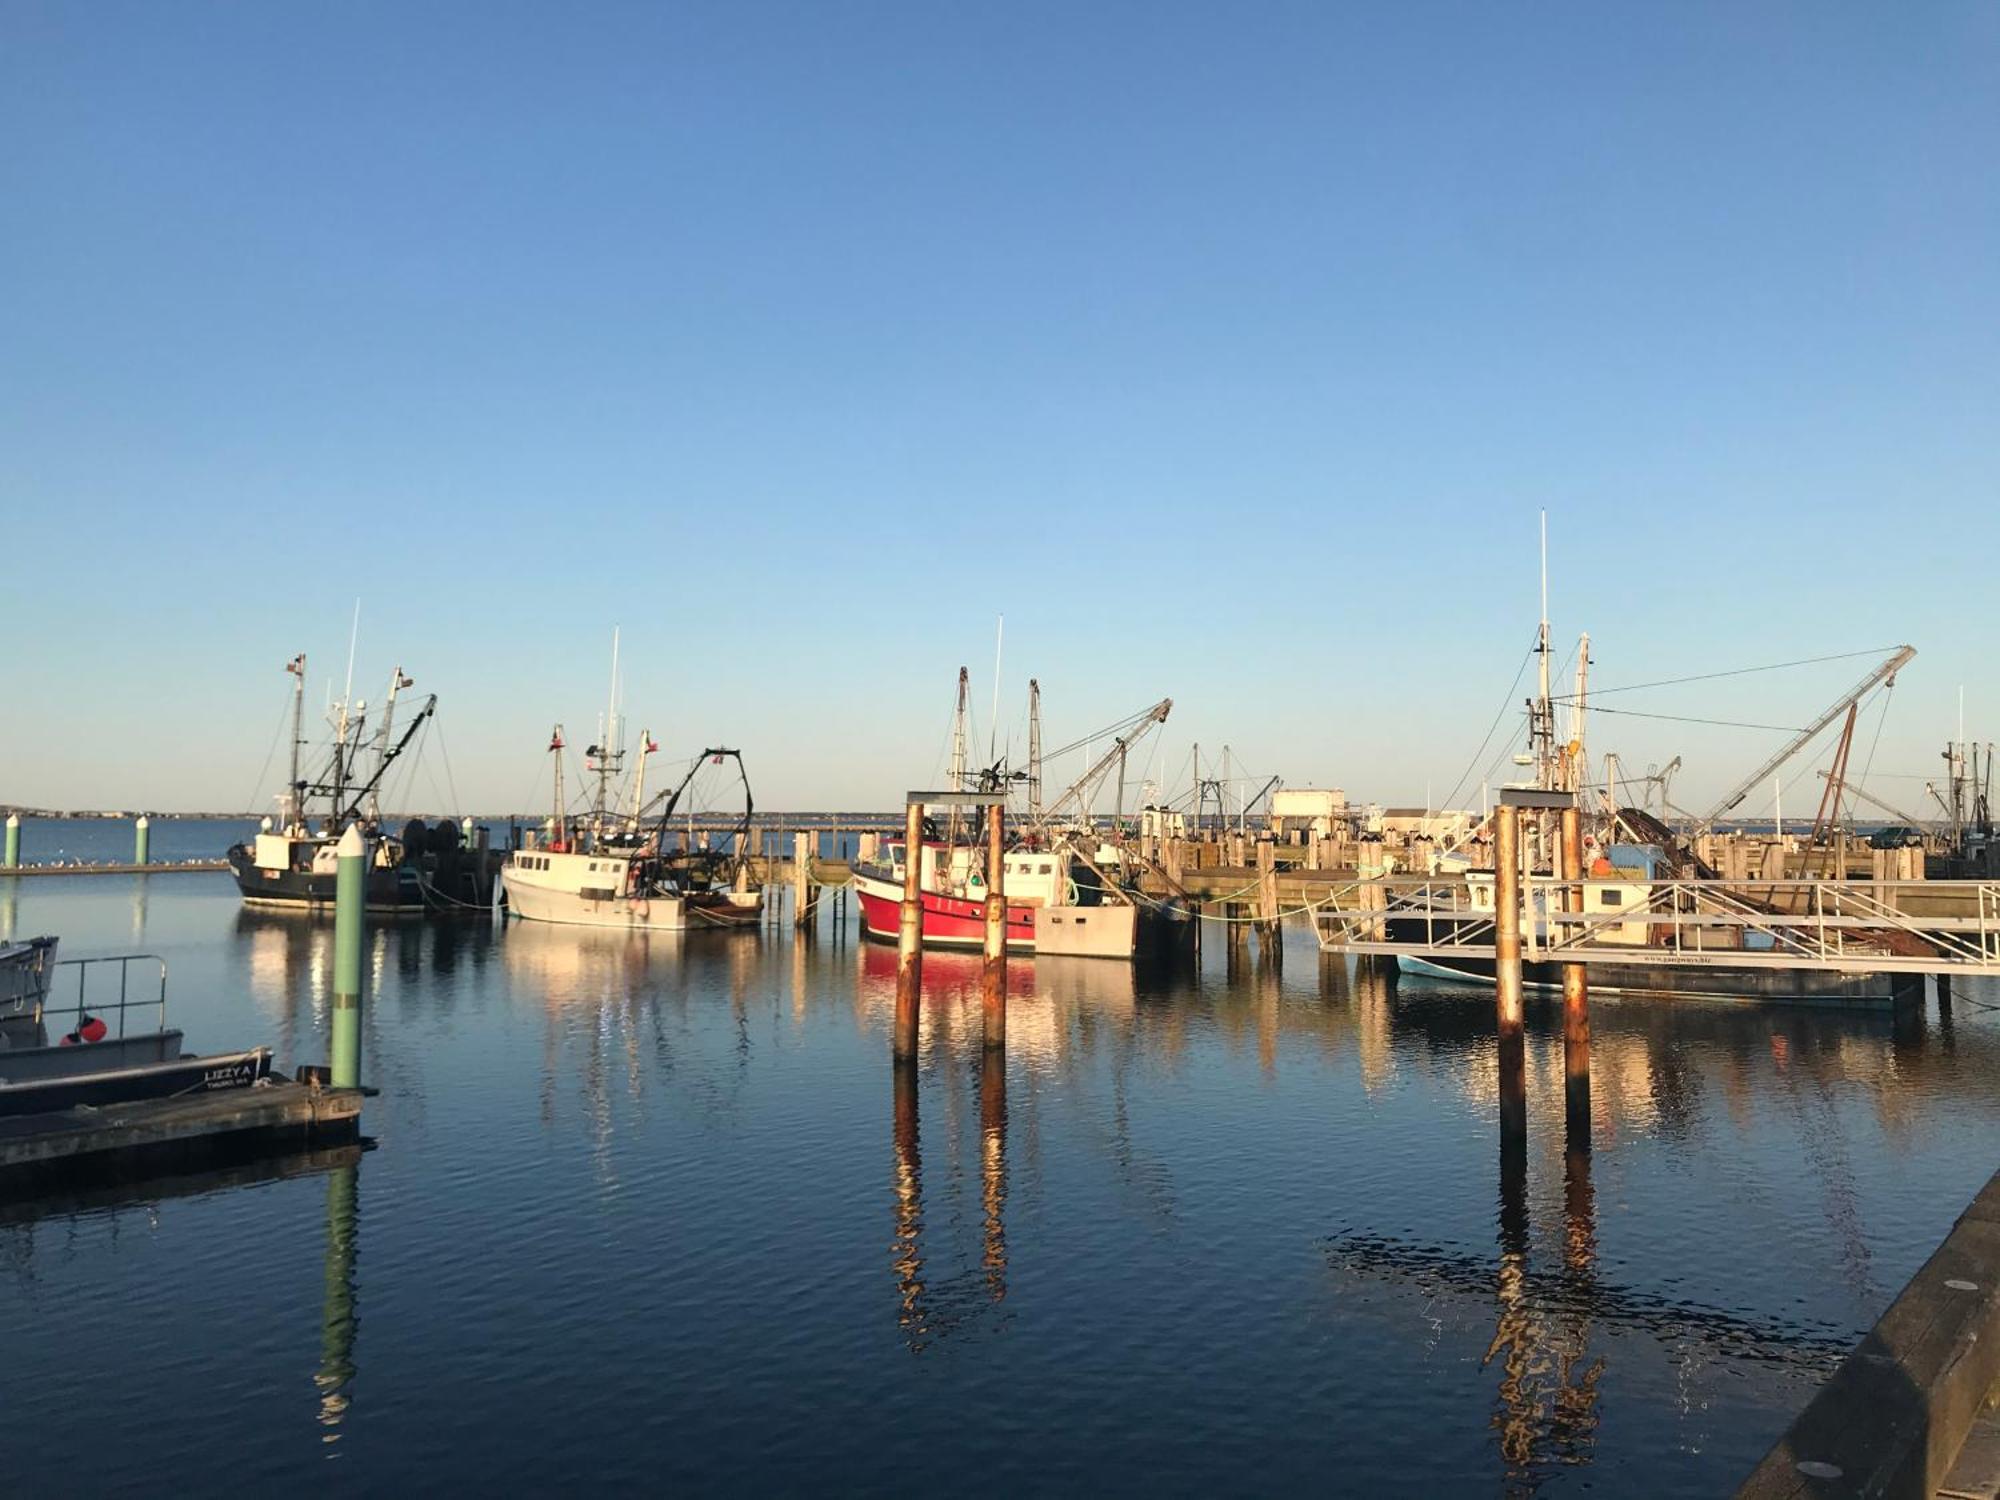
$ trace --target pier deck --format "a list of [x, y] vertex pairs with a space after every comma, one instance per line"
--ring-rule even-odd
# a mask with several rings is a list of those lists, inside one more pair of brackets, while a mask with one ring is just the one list
[[249, 1088], [174, 1099], [152, 1100], [0, 1119], [0, 1182], [10, 1193], [28, 1186], [71, 1181], [80, 1177], [131, 1175], [199, 1162], [210, 1153], [279, 1145], [325, 1145], [353, 1139], [358, 1132], [363, 1090], [326, 1089], [285, 1081]]

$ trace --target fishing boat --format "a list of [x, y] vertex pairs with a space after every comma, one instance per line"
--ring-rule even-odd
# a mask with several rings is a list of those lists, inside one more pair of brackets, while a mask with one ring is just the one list
[[[50, 1006], [46, 988], [28, 1010], [0, 1017], [0, 1118], [246, 1088], [270, 1077], [270, 1050], [260, 1047], [219, 1054], [186, 1053], [183, 1032], [166, 1024], [165, 962], [153, 954], [135, 954], [62, 962], [60, 968], [76, 968], [79, 981], [74, 1005]], [[94, 965], [119, 966], [119, 998], [100, 1005], [86, 998], [84, 977]], [[157, 994], [130, 998], [125, 975], [134, 962], [156, 963], [160, 974]], [[130, 1011], [156, 1008], [157, 1016], [143, 1030], [126, 1028]], [[50, 955], [54, 953], [55, 939], [40, 939]]]
[[[1775, 944], [1763, 934], [1733, 929], [1704, 932], [1702, 949], [1686, 953], [1687, 962], [1620, 962], [1594, 956], [1589, 966], [1589, 987], [1599, 994], [1649, 994], [1787, 1001], [1890, 1002], [1898, 992], [1895, 976], [1728, 963], [1729, 948], [1771, 951]], [[1497, 878], [1491, 870], [1466, 873], [1462, 894], [1431, 889], [1417, 899], [1390, 902], [1383, 924], [1389, 941], [1425, 947], [1424, 955], [1402, 954], [1397, 961], [1401, 973], [1422, 978], [1493, 985], [1496, 971], [1493, 958], [1449, 951], [1456, 941], [1490, 936], [1497, 907]], [[1672, 843], [1609, 843], [1595, 859], [1586, 892], [1594, 947], [1639, 950], [1663, 947], [1674, 936], [1653, 907], [1661, 884], [1675, 879], [1682, 856]], [[1555, 934], [1543, 887], [1525, 896], [1522, 923], [1545, 945]], [[1521, 981], [1527, 989], [1559, 993], [1563, 985], [1562, 962], [1525, 960]], [[1693, 940], [1701, 930], [1689, 927], [1682, 940]]]
[[[951, 789], [994, 793], [1024, 783], [1030, 800], [1026, 823], [1002, 854], [1007, 943], [1009, 951], [1123, 959], [1193, 946], [1193, 922], [1182, 905], [1143, 894], [1125, 849], [1101, 840], [1089, 811], [1096, 793], [1115, 769], [1121, 778], [1129, 749], [1168, 716], [1172, 700], [1163, 700], [1088, 738], [1112, 747], [1047, 808], [1040, 803], [1041, 767], [1038, 684], [1030, 683], [1030, 749], [1028, 770], [1016, 776], [1000, 761], [978, 772], [967, 768], [967, 672], [961, 667], [952, 742]], [[879, 859], [854, 865], [851, 878], [865, 936], [888, 943], [897, 940], [909, 860], [916, 859], [923, 943], [942, 948], [977, 948], [983, 945], [988, 858], [983, 829], [960, 823], [955, 808], [924, 819], [924, 836], [914, 852], [901, 835], [884, 841]]]
[[[330, 907], [334, 901], [339, 837], [350, 823], [360, 823], [369, 834], [372, 856], [367, 876], [366, 899], [369, 912], [400, 916], [421, 916], [427, 909], [426, 881], [422, 869], [409, 858], [404, 841], [381, 830], [380, 791], [386, 774], [436, 708], [433, 694], [397, 735], [396, 711], [399, 692], [415, 684], [399, 667], [393, 672], [373, 740], [368, 739], [368, 704], [345, 696], [332, 707], [333, 742], [321, 773], [309, 779], [301, 773], [303, 695], [307, 657], [302, 653], [285, 666], [293, 681], [291, 771], [276, 819], [266, 817], [258, 834], [225, 854], [246, 905], [300, 909]], [[310, 818], [315, 804], [323, 810], [316, 828]]]
[[[1589, 936], [1588, 985], [1596, 992], [1738, 997], [1773, 1000], [1890, 1002], [1907, 991], [1907, 977], [1866, 967], [1871, 958], [1922, 956], [1931, 949], [1884, 907], [1857, 922], [1839, 921], [1840, 964], [1816, 962], [1807, 933], [1793, 926], [1805, 908], [1824, 910], [1827, 896], [1812, 883], [1727, 881], [1667, 824], [1664, 790], [1661, 815], [1619, 802], [1615, 755], [1607, 758], [1602, 783], [1592, 783], [1584, 744], [1591, 637], [1580, 636], [1566, 732], [1558, 734], [1551, 682], [1546, 566], [1544, 562], [1543, 609], [1535, 651], [1540, 661], [1538, 693], [1528, 702], [1526, 751], [1514, 760], [1534, 773], [1522, 789], [1572, 798], [1580, 816], [1579, 912], [1549, 911], [1561, 875], [1556, 815], [1544, 810], [1529, 815], [1521, 833], [1524, 882], [1519, 923], [1530, 953], [1521, 970], [1525, 988], [1561, 990], [1563, 960], [1534, 957], [1583, 929]], [[1497, 881], [1493, 871], [1473, 869], [1461, 850], [1439, 845], [1431, 853], [1432, 880], [1360, 882], [1353, 890], [1360, 907], [1338, 900], [1316, 911], [1315, 926], [1323, 951], [1341, 951], [1363, 941], [1374, 952], [1393, 950], [1400, 973], [1491, 986], [1496, 976]], [[1884, 654], [1863, 679], [1723, 797], [1698, 826], [1711, 826], [1827, 727], [1846, 718], [1812, 837], [1837, 824], [1858, 703], [1916, 655], [1904, 645]], [[1465, 837], [1484, 836], [1488, 820], [1470, 826]]]
[[[754, 802], [740, 750], [710, 747], [694, 758], [678, 785], [648, 801], [645, 792], [647, 758], [659, 750], [649, 731], [641, 731], [630, 802], [623, 811], [613, 806], [626, 755], [617, 689], [616, 648], [614, 643], [612, 699], [601, 723], [599, 741], [586, 749], [586, 770], [595, 780], [595, 793], [587, 816], [571, 818], [563, 766], [565, 744], [562, 725], [555, 726], [548, 748], [553, 761], [554, 803], [545, 843], [512, 851], [500, 872], [508, 911], [526, 921], [647, 931], [755, 928], [764, 904], [748, 858]], [[689, 836], [679, 848], [671, 847], [673, 819], [704, 767], [734, 764], [745, 804], [736, 828], [718, 845]]]

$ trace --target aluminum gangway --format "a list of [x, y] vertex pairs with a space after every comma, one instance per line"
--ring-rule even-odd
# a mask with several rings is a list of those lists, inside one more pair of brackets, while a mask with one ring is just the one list
[[[1523, 879], [1522, 957], [1530, 962], [1787, 969], [1827, 972], [2000, 976], [2000, 881], [1748, 880], [1610, 878], [1575, 881], [1534, 875]], [[1494, 916], [1489, 893], [1483, 910], [1476, 902], [1480, 886], [1465, 880], [1382, 877], [1338, 886], [1312, 912], [1322, 951], [1429, 959], [1494, 957]]]

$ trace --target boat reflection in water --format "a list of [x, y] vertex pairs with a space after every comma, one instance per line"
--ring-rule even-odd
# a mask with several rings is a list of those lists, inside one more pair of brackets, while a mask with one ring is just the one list
[[[1136, 1023], [1137, 982], [1132, 964], [1108, 964], [1083, 957], [1010, 958], [1007, 971], [1007, 1056], [1017, 1069], [1046, 1070], [1057, 1067], [1071, 1046], [1086, 1046], [1104, 1032], [1130, 1036]], [[918, 1046], [919, 1056], [977, 1057], [983, 1045], [983, 956], [939, 949], [924, 953]], [[863, 1032], [881, 1036], [886, 1051], [893, 1022], [897, 960], [895, 949], [878, 944], [856, 944], [855, 1020]]]

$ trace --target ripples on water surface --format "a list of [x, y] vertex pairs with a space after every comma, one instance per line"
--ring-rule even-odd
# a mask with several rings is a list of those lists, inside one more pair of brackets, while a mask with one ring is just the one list
[[[1585, 1163], [1562, 1153], [1560, 1041], [1547, 1008], [1531, 1009], [1527, 1182], [1503, 1191], [1495, 1122], [1490, 995], [1324, 969], [1301, 933], [1278, 974], [1211, 949], [1200, 974], [1155, 981], [1090, 961], [1016, 962], [1005, 1087], [980, 1072], [977, 961], [931, 954], [916, 1091], [899, 1094], [888, 1058], [894, 955], [833, 932], [645, 939], [520, 926], [372, 930], [366, 1074], [384, 1089], [365, 1117], [376, 1146], [56, 1208], [0, 1207], [10, 1489], [223, 1491], [313, 1478], [345, 1490], [603, 1485], [905, 1489], [930, 1477], [957, 1490], [1248, 1491], [1287, 1488], [1712, 1494], [1732, 1486], [1920, 1263], [1993, 1168], [2000, 1053], [1991, 986], [1901, 1029], [1885, 1013], [1600, 1001], [1594, 1006], [1596, 1153]], [[0, 932], [59, 931], [69, 955], [148, 948], [171, 958], [174, 1013], [197, 1048], [269, 1040], [283, 1065], [324, 1058], [331, 929], [240, 912], [226, 876], [0, 881]]]

